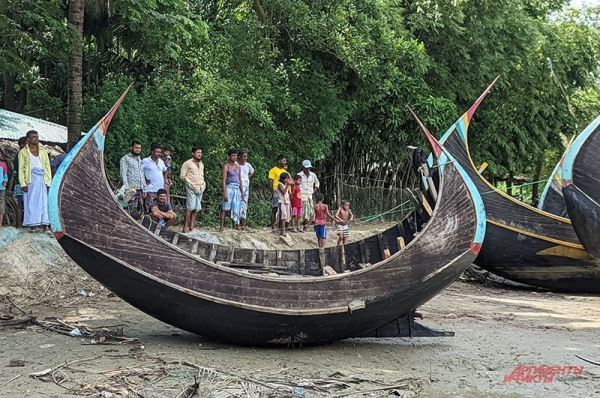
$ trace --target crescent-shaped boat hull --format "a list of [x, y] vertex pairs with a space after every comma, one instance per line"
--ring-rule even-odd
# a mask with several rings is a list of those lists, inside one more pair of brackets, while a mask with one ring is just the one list
[[567, 210], [577, 235], [586, 249], [600, 265], [600, 116], [598, 116], [576, 137], [566, 150], [557, 168], [553, 181], [560, 185]]
[[591, 198], [574, 184], [570, 184], [562, 189], [565, 202], [574, 228], [583, 245], [586, 249], [595, 259], [597, 264], [600, 264], [600, 204]]
[[472, 107], [455, 122], [439, 141], [454, 155], [456, 160], [469, 175], [480, 193], [485, 206], [487, 220], [486, 233], [482, 248], [475, 262], [479, 266], [491, 272], [514, 281], [557, 291], [584, 293], [600, 293], [600, 268], [584, 249], [574, 230], [570, 220], [527, 205], [498, 190], [480, 175], [469, 153], [467, 132], [470, 121], [477, 108], [491, 88], [490, 85]]
[[[50, 218], [56, 237], [69, 256], [91, 275], [117, 295], [141, 310], [169, 324], [215, 339], [238, 344], [257, 345], [319, 344], [349, 337], [377, 335], [376, 331], [408, 315], [451, 283], [469, 266], [480, 248], [485, 228], [485, 217], [480, 198], [463, 170], [451, 162], [446, 165], [440, 184], [439, 199], [431, 219], [404, 248], [392, 235], [384, 234], [378, 237], [376, 262], [355, 271], [329, 276], [313, 277], [251, 274], [195, 255], [162, 239], [131, 218], [117, 203], [106, 180], [103, 161], [104, 133], [122, 98], [68, 155], [58, 170], [49, 195]], [[228, 258], [236, 258], [237, 248], [229, 247]], [[319, 249], [306, 254], [307, 258], [319, 257]], [[439, 154], [442, 148], [433, 146]]]
[[296, 316], [249, 310], [204, 299], [185, 292], [175, 286], [170, 286], [125, 265], [117, 260], [70, 237], [64, 236], [58, 241], [70, 257], [95, 279], [102, 282], [116, 295], [142, 311], [166, 323], [217, 341], [253, 346], [322, 344], [350, 337], [376, 334], [367, 332], [383, 327], [391, 320], [400, 319], [411, 311], [429, 300], [448, 284], [457, 279], [475, 258], [470, 252], [457, 259], [456, 266], [446, 268], [428, 283], [418, 283], [393, 295], [359, 310], [333, 314]]
[[475, 263], [490, 272], [511, 280], [533, 286], [541, 287], [556, 291], [569, 292], [586, 292], [595, 293], [600, 292], [598, 285], [600, 274], [599, 267], [589, 260], [589, 256], [584, 250], [548, 242], [542, 239], [525, 235], [495, 224], [488, 223], [483, 247]]

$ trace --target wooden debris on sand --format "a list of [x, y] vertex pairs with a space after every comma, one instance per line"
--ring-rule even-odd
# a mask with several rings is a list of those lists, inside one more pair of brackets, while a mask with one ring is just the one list
[[29, 376], [43, 382], [52, 382], [66, 390], [71, 394], [122, 397], [136, 396], [153, 397], [171, 396], [179, 398], [197, 396], [226, 397], [366, 397], [374, 393], [412, 398], [418, 396], [422, 390], [422, 381], [411, 378], [403, 378], [391, 381], [371, 380], [359, 375], [347, 375], [338, 371], [323, 377], [299, 377], [284, 368], [275, 373], [259, 375], [254, 372], [243, 373], [237, 370], [226, 370], [201, 365], [186, 361], [171, 361], [145, 354], [136, 360], [136, 366], [118, 366], [118, 354], [111, 361], [115, 367], [107, 369], [100, 368], [96, 362], [100, 357], [87, 358], [59, 364], [39, 372], [34, 373]]

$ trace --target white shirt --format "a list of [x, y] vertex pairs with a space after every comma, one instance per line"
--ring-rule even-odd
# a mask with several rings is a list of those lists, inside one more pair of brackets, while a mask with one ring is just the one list
[[30, 154], [30, 170], [34, 170], [32, 169], [37, 168], [42, 169], [43, 167], [38, 153], [38, 156], [34, 156], [33, 154]]
[[250, 175], [255, 173], [255, 171], [253, 167], [250, 163], [246, 162], [244, 165], [240, 165], [241, 169], [241, 178], [244, 189], [245, 190], [250, 187], [249, 186], [250, 180]]
[[313, 195], [315, 188], [320, 188], [320, 183], [315, 173], [310, 171], [307, 177], [303, 170], [297, 174], [302, 177], [302, 181], [300, 186], [301, 190], [301, 196], [303, 201], [307, 200], [307, 199]]
[[143, 159], [142, 164], [144, 175], [149, 182], [146, 187], [145, 192], [156, 192], [160, 189], [164, 189], [164, 177], [163, 173], [167, 171], [167, 169], [162, 159], [159, 158], [157, 163], [150, 157], [146, 157], [148, 158]]

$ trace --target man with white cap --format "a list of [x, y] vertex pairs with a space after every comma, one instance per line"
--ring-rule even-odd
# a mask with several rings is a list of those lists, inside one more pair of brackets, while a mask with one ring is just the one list
[[305, 160], [302, 162], [303, 170], [297, 174], [303, 178], [300, 187], [301, 191], [302, 209], [302, 223], [303, 227], [302, 232], [306, 231], [306, 224], [313, 219], [314, 207], [313, 194], [320, 188], [320, 183], [315, 173], [310, 170], [312, 167], [310, 160]]

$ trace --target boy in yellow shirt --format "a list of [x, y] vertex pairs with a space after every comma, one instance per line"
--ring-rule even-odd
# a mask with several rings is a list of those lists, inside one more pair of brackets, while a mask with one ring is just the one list
[[279, 192], [278, 194], [279, 180], [281, 174], [285, 172], [285, 167], [287, 164], [287, 159], [282, 155], [277, 156], [277, 166], [270, 169], [268, 176], [270, 187], [273, 193], [272, 196], [272, 210], [271, 219], [272, 229], [276, 231], [277, 215], [279, 204]]

